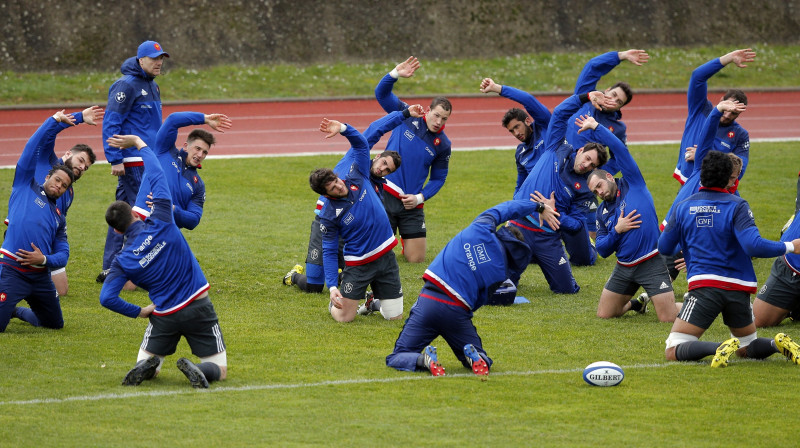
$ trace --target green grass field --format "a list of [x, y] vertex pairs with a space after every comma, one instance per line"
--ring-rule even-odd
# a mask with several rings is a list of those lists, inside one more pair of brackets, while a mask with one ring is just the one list
[[[118, 385], [134, 361], [146, 322], [120, 316], [98, 305], [100, 285], [96, 283], [106, 228], [102, 217], [116, 183], [106, 164], [93, 167], [76, 186], [77, 200], [69, 215], [71, 255], [68, 271], [71, 290], [61, 301], [67, 326], [61, 331], [43, 330], [14, 320], [0, 337], [0, 413], [6, 421], [0, 430], [1, 446], [410, 446], [624, 446], [789, 446], [797, 443], [791, 422], [799, 409], [792, 395], [800, 369], [778, 355], [761, 362], [734, 360], [727, 369], [711, 370], [708, 359], [699, 363], [668, 363], [663, 360], [664, 341], [671, 327], [651, 313], [604, 321], [595, 317], [597, 299], [616, 259], [601, 260], [596, 267], [574, 269], [582, 292], [573, 296], [552, 295], [536, 265], [524, 274], [520, 293], [531, 300], [531, 304], [480, 309], [473, 319], [495, 364], [486, 383], [461, 366], [441, 339], [436, 342], [448, 376], [436, 379], [425, 373], [399, 372], [384, 366], [403, 321], [387, 322], [378, 315], [357, 318], [353, 324], [337, 324], [328, 315], [326, 295], [308, 295], [282, 285], [280, 279], [296, 263], [303, 263], [315, 196], [306, 186], [308, 173], [317, 166], [334, 166], [337, 156], [207, 160], [202, 173], [208, 189], [205, 215], [199, 228], [185, 234], [212, 285], [211, 292], [228, 347], [229, 379], [203, 391], [194, 391], [174, 365], [179, 356], [191, 356], [184, 341], [167, 361], [159, 378], [132, 389]], [[510, 198], [516, 177], [512, 151], [454, 152], [446, 187], [427, 205], [428, 263], [453, 235], [485, 209]], [[777, 239], [780, 228], [794, 209], [800, 143], [753, 143], [749, 168], [739, 191], [750, 203], [764, 236]], [[663, 216], [679, 185], [671, 177], [676, 147], [631, 145]], [[580, 378], [583, 367], [597, 360], [610, 360], [624, 367], [627, 379], [615, 388], [590, 387]], [[414, 304], [426, 265], [400, 262], [407, 311]], [[13, 170], [0, 170], [0, 203], [7, 203]], [[728, 333], [719, 319], [703, 339], [722, 341]], [[766, 280], [771, 260], [754, 261], [760, 281]], [[132, 292], [124, 297], [141, 306], [149, 302], [144, 292]], [[800, 338], [800, 326], [786, 322], [779, 329]], [[679, 298], [686, 289], [685, 276], [675, 284]], [[777, 329], [759, 333], [771, 337]]]

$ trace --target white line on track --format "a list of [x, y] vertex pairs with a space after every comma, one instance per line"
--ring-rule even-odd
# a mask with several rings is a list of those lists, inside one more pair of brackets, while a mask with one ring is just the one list
[[[407, 374], [401, 376], [377, 379], [373, 378], [325, 381], [310, 383], [250, 385], [234, 387], [221, 386], [205, 390], [195, 390], [187, 387], [179, 390], [166, 390], [140, 391], [77, 396], [62, 398], [43, 398], [27, 400], [9, 401], [0, 401], [0, 406], [14, 406], [44, 404], [58, 404], [83, 401], [92, 401], [115, 400], [144, 397], [153, 397], [183, 395], [194, 393], [216, 393], [267, 390], [282, 390], [342, 385], [390, 383], [423, 380], [434, 380], [441, 381], [446, 379], [440, 379], [424, 374]], [[552, 374], [578, 373], [583, 371], [582, 367], [572, 369], [553, 369], [513, 372], [498, 372], [490, 374], [490, 377], [505, 376], [530, 376]], [[659, 363], [622, 366], [623, 370], [630, 369], [649, 369], [701, 363]], [[448, 374], [447, 377], [475, 377], [470, 372], [461, 374]]]

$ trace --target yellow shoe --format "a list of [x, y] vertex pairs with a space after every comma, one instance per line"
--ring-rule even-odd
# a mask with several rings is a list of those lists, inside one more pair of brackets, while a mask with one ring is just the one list
[[304, 268], [302, 265], [296, 264], [283, 278], [283, 284], [287, 286], [292, 286], [293, 284], [292, 280], [292, 276], [294, 273], [303, 274], [304, 272]]
[[739, 346], [739, 340], [736, 338], [731, 338], [723, 342], [717, 349], [715, 356], [712, 361], [711, 366], [712, 368], [725, 367], [728, 365], [728, 361], [732, 354], [738, 350]]
[[788, 360], [793, 362], [796, 364], [800, 364], [800, 346], [784, 333], [778, 333], [774, 339], [776, 347]]

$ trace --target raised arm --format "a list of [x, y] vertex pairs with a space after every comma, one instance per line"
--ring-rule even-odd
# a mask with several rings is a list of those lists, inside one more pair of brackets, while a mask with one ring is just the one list
[[578, 133], [587, 132], [591, 133], [590, 140], [600, 143], [608, 147], [612, 154], [618, 168], [626, 179], [633, 184], [644, 185], [644, 179], [638, 166], [626, 145], [622, 142], [608, 129], [604, 126], [599, 124], [592, 116], [581, 116], [576, 119], [575, 123], [579, 128]]
[[353, 159], [357, 165], [359, 170], [364, 176], [369, 177], [370, 173], [371, 163], [369, 155], [369, 146], [367, 141], [361, 133], [353, 127], [335, 120], [330, 120], [324, 117], [319, 128], [320, 131], [326, 134], [326, 138], [330, 138], [338, 134], [340, 134], [347, 138], [351, 145], [350, 151], [352, 151]]
[[625, 51], [604, 53], [593, 58], [585, 65], [576, 81], [574, 93], [576, 94], [587, 93], [596, 89], [598, 81], [622, 62], [626, 60], [638, 66], [648, 62], [649, 56], [644, 50], [633, 49]]
[[565, 137], [569, 118], [578, 111], [583, 103], [591, 101], [598, 110], [602, 110], [603, 107], [613, 107], [613, 101], [605, 96], [602, 92], [594, 91], [587, 94], [575, 95], [568, 97], [554, 109], [547, 131], [545, 139], [545, 151], [556, 151], [563, 141]]
[[392, 91], [394, 84], [400, 77], [407, 78], [411, 77], [420, 66], [420, 64], [416, 57], [411, 56], [405, 61], [400, 63], [389, 73], [381, 79], [375, 89], [375, 95], [377, 100], [381, 106], [387, 113], [405, 109], [408, 105], [399, 99]]
[[549, 123], [551, 116], [550, 111], [534, 96], [527, 92], [505, 85], [496, 84], [491, 78], [484, 78], [481, 83], [480, 90], [484, 93], [495, 92], [506, 98], [510, 99], [522, 105], [530, 116], [539, 124], [546, 128]]
[[186, 111], [184, 112], [176, 112], [169, 115], [160, 127], [156, 137], [155, 148], [152, 148], [157, 155], [173, 152], [176, 147], [176, 142], [180, 128], [193, 125], [201, 125], [205, 123], [205, 116], [203, 113]]
[[141, 187], [137, 197], [137, 203], [144, 203], [143, 197], [152, 194], [153, 209], [150, 218], [168, 222], [174, 222], [172, 212], [172, 202], [170, 190], [160, 163], [157, 157], [141, 138], [135, 135], [115, 135], [107, 140], [110, 147], [123, 149], [124, 148], [136, 147], [139, 151], [144, 163], [145, 171], [142, 181], [142, 185], [150, 185], [149, 191]]
[[368, 128], [364, 131], [363, 135], [367, 140], [369, 148], [372, 148], [381, 138], [386, 133], [391, 131], [409, 117], [420, 117], [424, 115], [424, 109], [420, 104], [410, 106], [402, 111], [398, 111], [392, 112], [372, 122]]

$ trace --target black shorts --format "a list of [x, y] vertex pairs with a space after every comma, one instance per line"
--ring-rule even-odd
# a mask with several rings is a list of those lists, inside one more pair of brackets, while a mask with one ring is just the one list
[[163, 316], [150, 315], [150, 323], [146, 329], [141, 348], [150, 353], [160, 356], [167, 356], [174, 353], [181, 336], [185, 337], [194, 355], [203, 358], [225, 351], [225, 345], [213, 305], [208, 296], [194, 301], [184, 308], [174, 313]]
[[758, 292], [757, 297], [767, 303], [780, 308], [791, 311], [800, 306], [800, 276], [787, 265], [783, 257], [775, 258], [769, 277], [766, 282]]
[[[322, 247], [322, 233], [320, 227], [321, 223], [319, 217], [315, 215], [315, 218], [311, 225], [306, 262], [305, 263], [323, 266]], [[343, 250], [344, 242], [340, 237], [339, 241], [338, 258], [338, 264], [339, 268], [344, 268]]]
[[384, 191], [383, 198], [383, 203], [393, 231], [395, 234], [399, 230], [400, 235], [403, 239], [426, 238], [426, 228], [423, 208], [416, 208], [408, 210], [404, 208], [402, 201], [388, 193]]
[[657, 255], [634, 266], [624, 266], [617, 263], [610, 277], [605, 285], [605, 289], [624, 296], [632, 296], [641, 286], [650, 297], [660, 294], [669, 292], [673, 290], [669, 273], [662, 257]]
[[367, 287], [371, 285], [375, 299], [394, 299], [402, 297], [402, 287], [399, 275], [399, 268], [393, 251], [389, 251], [379, 258], [367, 264], [355, 266], [346, 266], [343, 271], [339, 289], [344, 298], [360, 301], [364, 299]]
[[743, 328], [753, 323], [753, 314], [749, 293], [742, 291], [732, 291], [709, 287], [704, 287], [691, 290], [685, 299], [678, 317], [682, 320], [704, 329], [708, 329], [718, 315], [722, 312], [724, 324], [731, 328]]

